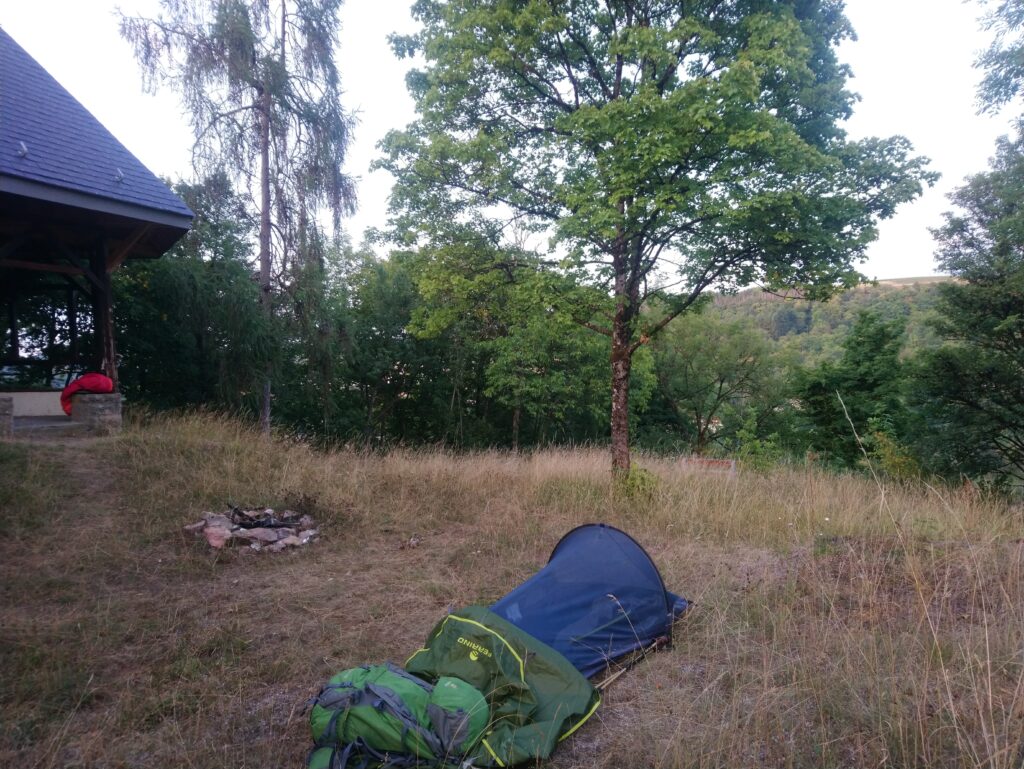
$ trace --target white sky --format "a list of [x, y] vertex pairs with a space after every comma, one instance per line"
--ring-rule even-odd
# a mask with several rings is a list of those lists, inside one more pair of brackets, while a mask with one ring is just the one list
[[[928, 228], [941, 224], [941, 213], [948, 208], [945, 196], [967, 176], [984, 170], [997, 137], [1009, 131], [1009, 115], [983, 118], [975, 115], [974, 90], [979, 74], [971, 67], [977, 52], [989, 43], [977, 24], [979, 5], [961, 0], [847, 0], [847, 12], [859, 39], [842, 47], [840, 57], [852, 66], [855, 77], [850, 87], [863, 97], [847, 127], [852, 136], [905, 134], [919, 153], [927, 156], [944, 178], [918, 201], [902, 208], [894, 219], [882, 224], [880, 238], [870, 249], [868, 261], [860, 268], [870, 277], [889, 278], [934, 274], [933, 243]], [[190, 176], [191, 135], [174, 93], [143, 94], [139, 70], [128, 45], [119, 37], [115, 9], [118, 5], [129, 13], [154, 15], [156, 0], [0, 0], [0, 25], [154, 172], [173, 178]], [[391, 178], [384, 172], [369, 173], [369, 164], [377, 155], [375, 145], [389, 129], [406, 125], [415, 116], [403, 83], [407, 64], [393, 58], [385, 36], [414, 29], [408, 10], [411, 0], [349, 0], [343, 10], [339, 58], [347, 109], [357, 111], [359, 122], [346, 169], [359, 179], [360, 211], [344, 225], [356, 243], [366, 227], [384, 225]]]

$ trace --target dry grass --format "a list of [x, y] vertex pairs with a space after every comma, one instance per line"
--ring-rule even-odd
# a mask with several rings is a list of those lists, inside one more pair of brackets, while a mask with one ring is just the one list
[[[603, 451], [549, 451], [532, 455], [401, 452], [383, 456], [346, 452], [323, 454], [285, 438], [267, 442], [236, 423], [208, 416], [156, 420], [88, 445], [0, 445], [0, 514], [12, 525], [0, 548], [0, 765], [26, 767], [300, 767], [309, 743], [301, 706], [335, 670], [367, 661], [403, 660], [448, 607], [494, 600], [542, 565], [557, 538], [576, 524], [599, 519], [623, 527], [648, 547], [670, 586], [698, 603], [677, 628], [675, 646], [618, 679], [596, 719], [560, 748], [551, 767], [889, 767], [1021, 769], [1024, 758], [1024, 521], [1021, 509], [973, 494], [907, 486], [877, 486], [865, 477], [839, 477], [798, 468], [732, 478], [683, 474], [670, 460], [640, 459], [660, 480], [652, 493], [627, 499], [611, 490]], [[324, 522], [325, 538], [306, 550], [267, 557], [232, 551], [215, 555], [181, 532], [181, 525], [228, 502], [304, 508]], [[417, 548], [401, 547], [413, 534], [423, 540]]]

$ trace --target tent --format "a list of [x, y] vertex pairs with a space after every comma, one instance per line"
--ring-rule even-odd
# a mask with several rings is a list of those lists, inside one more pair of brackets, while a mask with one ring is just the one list
[[603, 524], [587, 524], [571, 530], [556, 545], [545, 567], [491, 606], [491, 611], [562, 654], [587, 678], [599, 673], [615, 660], [663, 639], [670, 642], [672, 622], [689, 606], [685, 599], [667, 591], [660, 573], [648, 554], [632, 537], [617, 528]]
[[[559, 541], [545, 567], [489, 608], [472, 606], [446, 615], [405, 663], [404, 671], [392, 666], [366, 666], [341, 672], [314, 698], [310, 724], [316, 746], [308, 762], [309, 769], [350, 769], [354, 767], [506, 767], [537, 762], [549, 756], [560, 741], [570, 736], [592, 716], [601, 703], [600, 691], [619, 674], [615, 673], [596, 685], [589, 680], [616, 660], [670, 641], [672, 622], [688, 607], [686, 600], [667, 591], [658, 570], [642, 547], [624, 532], [601, 523], [574, 528]], [[440, 711], [433, 699], [455, 682], [484, 704]], [[474, 731], [468, 727], [482, 706], [488, 713]]]

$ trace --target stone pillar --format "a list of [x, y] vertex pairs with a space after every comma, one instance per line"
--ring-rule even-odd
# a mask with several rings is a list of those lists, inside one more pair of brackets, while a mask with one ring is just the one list
[[13, 433], [13, 397], [9, 395], [0, 395], [0, 439], [11, 438]]
[[109, 434], [119, 432], [122, 424], [121, 403], [122, 397], [120, 393], [101, 394], [80, 392], [72, 395], [72, 421], [85, 424], [90, 431], [99, 434]]

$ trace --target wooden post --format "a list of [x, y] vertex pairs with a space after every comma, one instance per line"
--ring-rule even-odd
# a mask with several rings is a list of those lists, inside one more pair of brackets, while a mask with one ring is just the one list
[[98, 283], [93, 292], [94, 324], [97, 342], [97, 354], [100, 370], [114, 382], [115, 393], [119, 389], [118, 384], [112, 308], [111, 276], [107, 270], [106, 243], [93, 253], [90, 259], [90, 269]]
[[70, 382], [73, 371], [78, 362], [78, 305], [77, 292], [74, 287], [69, 287], [67, 294], [67, 303], [69, 346], [68, 374], [64, 385], [66, 385]]

